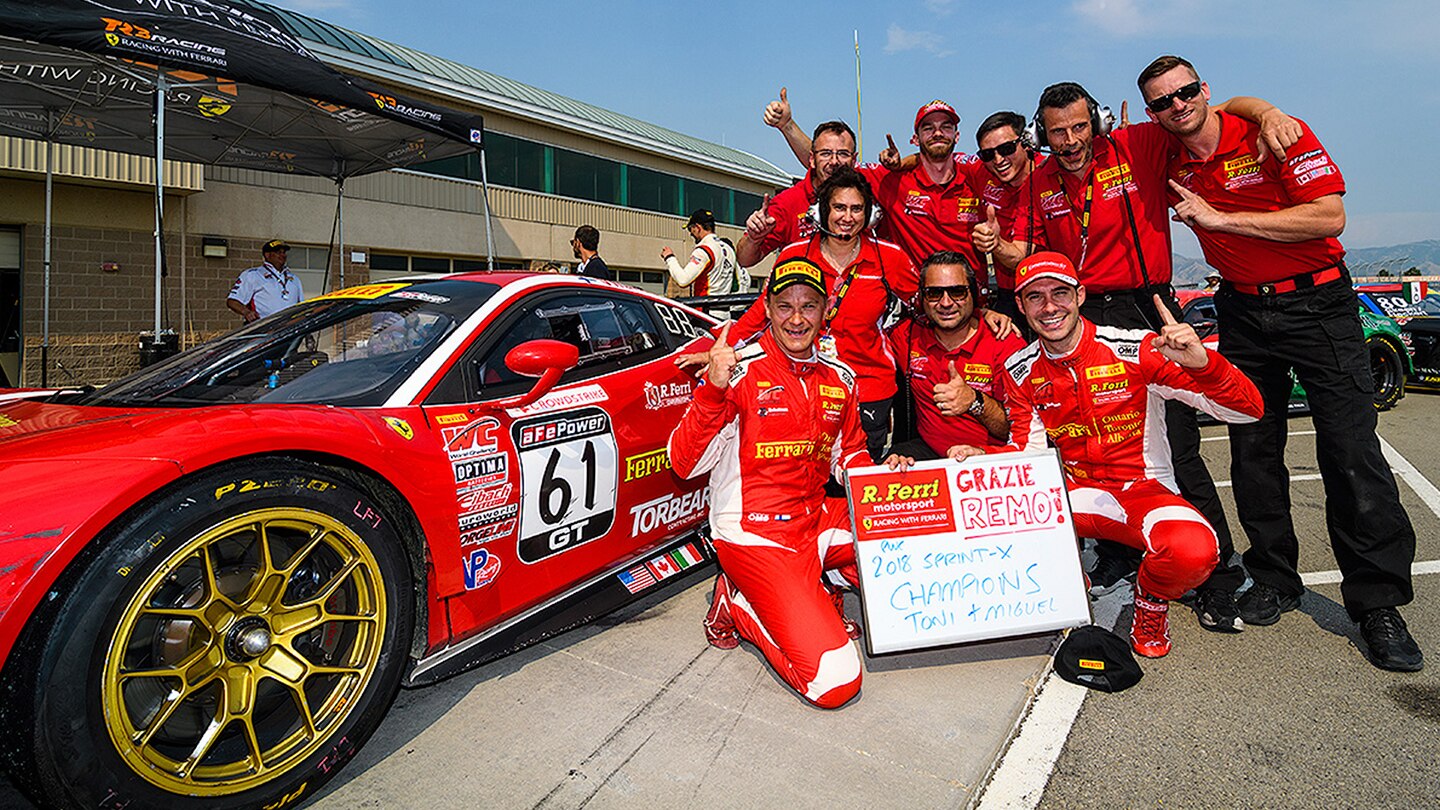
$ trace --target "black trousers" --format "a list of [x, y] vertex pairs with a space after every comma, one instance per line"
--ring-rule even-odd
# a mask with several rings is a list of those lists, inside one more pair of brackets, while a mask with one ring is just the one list
[[[1233, 593], [1244, 583], [1244, 571], [1234, 561], [1234, 544], [1222, 504], [1210, 473], [1200, 455], [1200, 436], [1195, 409], [1178, 402], [1166, 401], [1166, 425], [1176, 479], [1182, 497], [1204, 515], [1216, 532], [1218, 542], [1219, 562], [1209, 578], [1201, 587], [1222, 589]], [[1159, 330], [1161, 324], [1152, 299], [1153, 295], [1160, 294], [1173, 316], [1178, 320], [1181, 312], [1170, 285], [1157, 285], [1152, 288], [1089, 294], [1081, 309], [1082, 315], [1099, 325], [1122, 328]], [[1096, 552], [1113, 557], [1134, 554], [1127, 546], [1101, 541]]]
[[1018, 302], [1014, 291], [997, 288], [991, 291], [987, 300], [986, 307], [1009, 317], [1014, 321], [1022, 336], [1027, 342], [1034, 339], [1033, 333], [1030, 329], [1028, 323], [1019, 309]]
[[1258, 423], [1230, 426], [1233, 483], [1240, 522], [1251, 544], [1243, 559], [1252, 577], [1285, 593], [1298, 596], [1304, 589], [1298, 571], [1298, 542], [1292, 521], [1288, 470], [1283, 459], [1287, 436], [1286, 407], [1292, 385], [1289, 372], [1293, 368], [1307, 392], [1316, 434], [1316, 455], [1325, 490], [1327, 525], [1333, 550], [1343, 575], [1342, 596], [1347, 612], [1355, 619], [1370, 609], [1403, 605], [1414, 599], [1410, 573], [1416, 546], [1414, 530], [1398, 498], [1397, 485], [1379, 446], [1368, 353], [1357, 313], [1358, 300], [1347, 278], [1321, 286], [1272, 296], [1245, 295], [1224, 284], [1216, 296], [1221, 352], [1256, 383], [1265, 400], [1265, 414]]
[[860, 421], [862, 429], [866, 436], [867, 450], [873, 462], [879, 464], [886, 456], [885, 451], [892, 426], [891, 419], [893, 399], [885, 399], [876, 401], [859, 403]]

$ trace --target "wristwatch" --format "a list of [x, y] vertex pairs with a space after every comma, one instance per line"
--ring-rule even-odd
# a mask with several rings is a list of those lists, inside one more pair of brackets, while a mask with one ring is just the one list
[[974, 390], [975, 398], [971, 405], [967, 409], [967, 413], [978, 418], [983, 413], [985, 406], [985, 395], [979, 389]]

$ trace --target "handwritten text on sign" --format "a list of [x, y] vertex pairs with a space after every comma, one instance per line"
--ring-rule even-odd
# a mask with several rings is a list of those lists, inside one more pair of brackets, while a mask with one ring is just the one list
[[1059, 465], [1052, 452], [1033, 454], [998, 454], [961, 461], [925, 462], [902, 474], [878, 467], [852, 471], [849, 488], [869, 642], [872, 652], [888, 652], [1058, 629], [1089, 622], [1089, 611]]

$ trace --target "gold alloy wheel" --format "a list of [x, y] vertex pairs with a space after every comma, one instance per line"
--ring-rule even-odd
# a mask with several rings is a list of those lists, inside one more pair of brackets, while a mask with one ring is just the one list
[[[367, 544], [348, 526], [328, 515], [305, 508], [261, 508], [227, 519], [198, 534], [160, 564], [125, 605], [105, 657], [100, 690], [107, 730], [117, 752], [138, 775], [164, 790], [185, 795], [226, 795], [260, 787], [305, 760], [333, 738], [375, 675], [388, 616], [382, 571]], [[159, 534], [149, 542], [157, 547], [166, 540]]]

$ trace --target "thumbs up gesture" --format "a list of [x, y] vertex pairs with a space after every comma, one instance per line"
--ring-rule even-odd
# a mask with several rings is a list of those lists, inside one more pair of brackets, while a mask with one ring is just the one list
[[1215, 210], [1205, 199], [1172, 179], [1168, 183], [1174, 193], [1179, 196], [1179, 200], [1172, 204], [1175, 214], [1172, 219], [1194, 228], [1201, 228], [1209, 230], [1223, 230], [1225, 215]]
[[764, 109], [762, 118], [767, 125], [777, 128], [785, 128], [793, 119], [786, 87], [782, 87], [779, 92], [779, 99], [770, 101]]
[[973, 404], [976, 398], [974, 389], [967, 384], [958, 371], [953, 360], [948, 366], [949, 376], [948, 381], [936, 384], [933, 390], [934, 401], [941, 414], [947, 416], [958, 416], [966, 412]]
[[1158, 352], [1168, 359], [1186, 368], [1200, 369], [1208, 365], [1209, 359], [1207, 351], [1191, 324], [1176, 321], [1159, 294], [1152, 296], [1163, 327], [1151, 343]]
[[986, 222], [975, 225], [972, 230], [972, 238], [975, 248], [979, 251], [985, 253], [991, 253], [998, 247], [1000, 231], [996, 212], [993, 206], [986, 205]]

